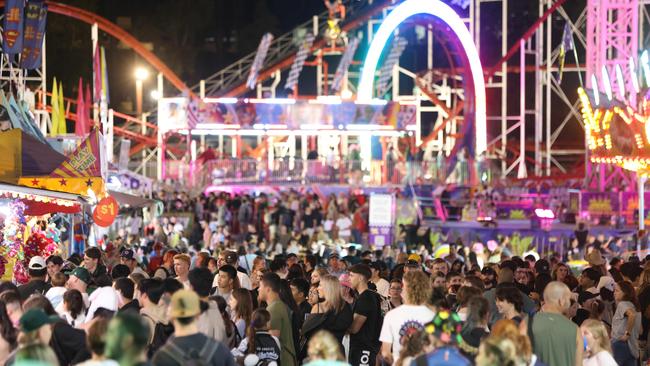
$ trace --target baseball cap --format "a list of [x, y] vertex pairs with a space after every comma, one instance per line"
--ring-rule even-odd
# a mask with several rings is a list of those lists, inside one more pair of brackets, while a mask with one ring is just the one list
[[421, 262], [421, 258], [420, 255], [413, 253], [408, 256], [408, 260], [415, 261], [419, 263]]
[[237, 261], [238, 257], [237, 253], [233, 251], [225, 251], [224, 258], [227, 263], [234, 263]]
[[543, 273], [549, 273], [550, 271], [550, 263], [545, 259], [541, 259], [536, 262], [534, 267], [536, 271], [538, 274]]
[[335, 258], [340, 259], [340, 257], [338, 253], [331, 253], [328, 258], [330, 259]]
[[599, 291], [603, 288], [613, 292], [614, 290], [614, 286], [615, 282], [613, 278], [609, 276], [601, 276], [597, 285], [597, 290]]
[[46, 267], [46, 262], [44, 258], [40, 256], [35, 256], [30, 259], [28, 266], [28, 268], [34, 270], [38, 270], [45, 269]]
[[346, 273], [339, 275], [339, 281], [341, 285], [350, 288], [352, 288], [352, 285], [350, 280], [350, 276]]
[[200, 300], [198, 296], [194, 291], [183, 289], [175, 292], [171, 299], [170, 306], [170, 316], [173, 318], [185, 318], [197, 316], [201, 313], [200, 304]]
[[30, 332], [34, 331], [47, 324], [52, 324], [57, 322], [62, 319], [57, 316], [48, 316], [42, 309], [38, 308], [33, 308], [24, 313], [19, 320], [20, 328], [23, 332]]
[[368, 265], [362, 264], [357, 264], [350, 267], [349, 270], [350, 273], [354, 273], [359, 274], [363, 276], [367, 279], [369, 279], [373, 276]]
[[131, 249], [125, 249], [121, 251], [120, 256], [121, 258], [130, 259], [134, 259], [134, 255], [135, 255], [134, 251]]
[[82, 267], [76, 267], [76, 268], [72, 270], [69, 274], [69, 276], [74, 276], [78, 278], [82, 281], [87, 284], [90, 283], [91, 277], [89, 272], [86, 268]]

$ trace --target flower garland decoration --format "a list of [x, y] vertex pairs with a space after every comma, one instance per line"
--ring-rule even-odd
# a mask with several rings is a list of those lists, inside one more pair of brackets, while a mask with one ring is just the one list
[[27, 270], [29, 262], [34, 256], [41, 256], [46, 258], [55, 253], [58, 248], [56, 243], [50, 238], [46, 236], [43, 232], [35, 231], [28, 238], [23, 248], [24, 256], [22, 260], [16, 262], [16, 265], [14, 275], [15, 280], [19, 283], [26, 283], [30, 280], [27, 274]]
[[0, 261], [0, 276], [4, 275], [6, 270], [5, 266], [8, 261], [6, 258], [16, 258], [21, 261], [24, 257], [22, 250], [23, 238], [26, 222], [24, 212], [26, 205], [22, 202], [18, 200], [9, 203], [9, 215], [5, 218], [4, 225], [2, 232], [2, 240], [0, 246], [0, 257], [2, 257], [2, 261]]
[[9, 214], [5, 219], [2, 231], [2, 241], [0, 247], [0, 256], [3, 260], [0, 266], [0, 276], [4, 275], [6, 270], [5, 265], [8, 261], [7, 258], [15, 258], [22, 259], [23, 257], [22, 249], [23, 243], [23, 236], [25, 232], [25, 204], [18, 200], [9, 203]]

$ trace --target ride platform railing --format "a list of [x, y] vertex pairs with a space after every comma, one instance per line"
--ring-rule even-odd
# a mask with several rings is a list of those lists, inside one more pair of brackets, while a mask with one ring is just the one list
[[466, 162], [459, 162], [449, 175], [445, 162], [427, 161], [386, 161], [374, 160], [367, 162], [356, 160], [345, 160], [329, 161], [325, 159], [313, 160], [289, 159], [216, 159], [200, 163], [169, 162], [166, 171], [168, 175], [164, 178], [175, 180], [196, 188], [202, 188], [214, 185], [259, 185], [263, 184], [284, 185], [317, 184], [363, 186], [401, 186], [409, 184], [435, 184], [444, 183], [469, 184], [469, 168]]

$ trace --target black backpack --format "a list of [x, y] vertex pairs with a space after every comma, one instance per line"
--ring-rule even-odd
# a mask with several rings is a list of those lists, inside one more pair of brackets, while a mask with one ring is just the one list
[[[167, 341], [174, 332], [174, 328], [171, 323], [165, 324], [158, 322], [154, 321], [153, 338], [151, 343], [148, 348], [148, 357], [151, 358], [155, 352], [168, 342]], [[143, 315], [152, 320], [154, 320], [147, 315]]]
[[167, 346], [160, 351], [170, 357], [180, 365], [187, 366], [206, 366], [211, 365], [210, 361], [217, 350], [219, 344], [208, 337], [200, 350], [192, 349], [188, 351], [182, 349], [175, 344], [172, 340], [165, 345]]

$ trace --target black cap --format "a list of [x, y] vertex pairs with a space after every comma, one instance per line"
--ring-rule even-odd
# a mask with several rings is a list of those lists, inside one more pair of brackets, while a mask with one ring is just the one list
[[534, 267], [536, 271], [538, 274], [543, 273], [550, 273], [550, 263], [545, 259], [541, 259], [536, 262]]
[[121, 251], [120, 256], [121, 258], [130, 259], [128, 260], [134, 259], [135, 254], [133, 250], [131, 249], [125, 249]]

